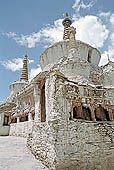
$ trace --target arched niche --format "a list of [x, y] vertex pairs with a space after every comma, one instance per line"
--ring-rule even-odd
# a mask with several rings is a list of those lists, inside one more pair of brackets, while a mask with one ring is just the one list
[[100, 105], [98, 105], [100, 106], [95, 109], [95, 115], [96, 121], [110, 121], [110, 119], [108, 111], [105, 109]]

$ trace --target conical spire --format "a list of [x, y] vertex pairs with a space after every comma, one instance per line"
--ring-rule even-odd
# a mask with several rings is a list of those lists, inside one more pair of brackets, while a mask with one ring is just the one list
[[64, 32], [63, 39], [65, 40], [69, 39], [70, 35], [69, 29], [71, 24], [72, 24], [72, 22], [69, 18], [69, 16], [67, 12], [66, 11], [65, 18], [62, 23], [64, 27]]
[[23, 66], [20, 80], [24, 80], [27, 81], [28, 79], [28, 56], [26, 55], [25, 54], [23, 62]]

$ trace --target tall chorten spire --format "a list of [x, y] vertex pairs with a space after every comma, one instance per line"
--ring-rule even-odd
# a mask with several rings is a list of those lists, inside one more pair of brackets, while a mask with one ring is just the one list
[[65, 18], [62, 23], [64, 27], [64, 32], [63, 39], [65, 40], [69, 39], [70, 35], [69, 29], [71, 24], [72, 24], [72, 22], [69, 17], [68, 13], [66, 11]]
[[20, 80], [24, 80], [27, 81], [28, 79], [28, 58], [27, 60], [28, 56], [26, 55], [25, 54], [23, 62], [23, 66]]

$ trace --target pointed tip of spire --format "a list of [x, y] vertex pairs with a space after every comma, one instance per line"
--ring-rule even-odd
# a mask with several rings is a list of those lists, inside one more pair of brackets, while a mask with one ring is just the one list
[[70, 17], [69, 16], [68, 12], [65, 13], [66, 18]]
[[24, 56], [24, 60], [25, 58], [27, 61], [28, 55], [26, 53]]
[[66, 22], [69, 22], [69, 26], [70, 24], [71, 26], [72, 22], [69, 16], [68, 12], [65, 13], [65, 18], [62, 23], [63, 25], [64, 26]]

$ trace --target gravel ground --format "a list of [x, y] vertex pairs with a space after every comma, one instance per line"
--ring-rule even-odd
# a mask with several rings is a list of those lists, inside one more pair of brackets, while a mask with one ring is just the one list
[[21, 137], [15, 137], [11, 136], [1, 137], [0, 135], [0, 170], [49, 170], [39, 161], [34, 158], [34, 157], [26, 147], [26, 139]]

